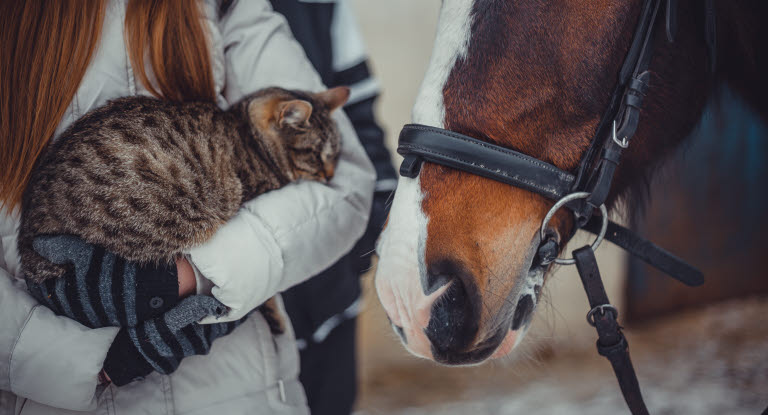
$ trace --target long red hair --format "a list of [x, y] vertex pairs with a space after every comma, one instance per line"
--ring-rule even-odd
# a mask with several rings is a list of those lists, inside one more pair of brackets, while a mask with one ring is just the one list
[[[107, 0], [67, 1], [28, 0], [24, 1], [0, 1], [0, 83], [0, 193], [0, 207], [14, 208], [18, 207], [36, 160], [47, 145], [79, 86], [98, 45], [103, 24]], [[159, 98], [177, 101], [216, 100], [208, 40], [201, 9], [197, 1], [173, 0], [130, 0], [126, 8], [125, 31], [126, 45], [134, 72], [149, 91]], [[152, 82], [147, 72], [145, 61], [148, 57], [152, 71]]]

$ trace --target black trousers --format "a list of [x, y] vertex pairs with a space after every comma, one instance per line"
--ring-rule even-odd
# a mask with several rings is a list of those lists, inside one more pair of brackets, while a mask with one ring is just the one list
[[322, 343], [316, 343], [308, 342], [307, 347], [300, 352], [300, 373], [299, 378], [304, 387], [308, 400], [308, 404], [312, 415], [335, 415], [350, 414], [354, 405], [357, 389], [355, 344], [356, 326], [356, 318], [345, 321], [335, 328]]

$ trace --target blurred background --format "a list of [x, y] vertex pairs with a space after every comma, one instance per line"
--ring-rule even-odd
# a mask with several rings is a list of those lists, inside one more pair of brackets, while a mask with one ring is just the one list
[[[657, 180], [645, 222], [638, 229], [649, 238], [703, 269], [708, 282], [697, 290], [686, 287], [629, 258], [616, 247], [604, 243], [597, 254], [610, 299], [620, 310], [620, 320], [624, 323], [638, 377], [651, 413], [678, 414], [757, 414], [768, 406], [768, 279], [762, 263], [768, 243], [768, 221], [765, 217], [768, 139], [764, 123], [735, 97], [724, 89], [719, 105], [711, 105], [689, 144]], [[364, 277], [364, 310], [360, 319], [359, 339], [360, 391], [357, 408], [360, 414], [610, 414], [627, 412], [609, 364], [595, 350], [596, 333], [586, 322], [587, 301], [574, 267], [560, 268], [545, 286], [545, 303], [540, 306], [530, 334], [512, 358], [469, 368], [448, 368], [408, 355], [390, 328], [373, 288], [373, 270]], [[410, 111], [430, 57], [440, 3], [436, 0], [350, 0], [363, 32], [374, 71], [383, 91], [376, 110], [396, 165], [402, 160], [394, 151], [400, 127], [410, 121]], [[582, 246], [587, 238], [578, 234], [573, 246]]]

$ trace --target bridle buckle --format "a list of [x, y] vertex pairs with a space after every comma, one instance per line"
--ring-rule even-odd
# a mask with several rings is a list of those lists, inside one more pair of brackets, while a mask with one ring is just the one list
[[613, 305], [609, 304], [603, 304], [597, 306], [593, 308], [587, 313], [586, 317], [587, 321], [591, 326], [595, 327], [596, 324], [595, 319], [595, 314], [599, 312], [601, 316], [606, 314], [606, 312], [610, 312], [614, 315], [614, 319], [618, 319], [618, 310]]
[[629, 144], [629, 139], [625, 136], [620, 141], [617, 137], [617, 124], [615, 120], [613, 121], [612, 132], [612, 140], [619, 146], [624, 149], [628, 148]]

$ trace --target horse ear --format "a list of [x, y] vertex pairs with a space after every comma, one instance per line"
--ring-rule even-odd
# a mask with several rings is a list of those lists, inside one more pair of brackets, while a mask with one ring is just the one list
[[278, 124], [281, 128], [285, 126], [300, 127], [306, 126], [312, 113], [313, 109], [312, 105], [308, 102], [303, 100], [293, 100], [282, 103], [280, 106], [280, 112], [278, 118]]
[[350, 94], [350, 88], [342, 86], [343, 87], [336, 87], [320, 93], [316, 94], [316, 96], [319, 100], [323, 102], [329, 107], [331, 111], [335, 110], [341, 107], [346, 103], [349, 98]]

